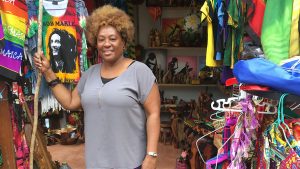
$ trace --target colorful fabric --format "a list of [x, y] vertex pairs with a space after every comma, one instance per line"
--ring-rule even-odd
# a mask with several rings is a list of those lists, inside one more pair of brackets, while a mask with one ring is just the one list
[[300, 158], [299, 157], [293, 149], [291, 149], [287, 158], [283, 160], [280, 164], [280, 165], [279, 169], [298, 169], [300, 168], [299, 165]]
[[291, 25], [290, 38], [290, 42], [289, 57], [293, 57], [294, 56], [299, 55], [300, 51], [299, 46], [299, 37], [298, 26], [300, 11], [300, 1], [296, 0], [294, 0], [293, 5], [292, 20]]
[[216, 67], [220, 65], [222, 63], [219, 61], [217, 61], [214, 59], [215, 55], [214, 40], [213, 25], [213, 1], [209, 0], [207, 2], [206, 0], [200, 10], [201, 12], [201, 22], [203, 22], [206, 18], [207, 22], [207, 32], [208, 32], [207, 37], [208, 43], [207, 41], [206, 59], [206, 66], [212, 67]]
[[1, 147], [0, 145], [0, 168], [3, 164], [3, 160]]
[[43, 30], [42, 34], [43, 40], [43, 50], [45, 55], [50, 61], [52, 68], [56, 75], [61, 81], [65, 82], [69, 82], [78, 81], [80, 76], [79, 60], [79, 56], [81, 53], [82, 41], [81, 43], [82, 30], [80, 26], [78, 17], [77, 15], [75, 2], [72, 0], [62, 0], [64, 1], [57, 2], [47, 1], [43, 2]]
[[247, 33], [249, 35], [256, 45], [261, 45], [261, 39], [260, 41], [261, 35], [261, 31], [263, 22], [265, 7], [265, 2], [262, 0], [252, 0], [253, 6], [250, 6], [247, 12], [247, 16], [251, 18], [248, 19], [248, 25], [245, 26], [245, 30]]
[[[0, 51], [0, 75], [8, 78], [14, 80], [17, 76], [20, 70], [23, 54], [23, 49], [25, 40], [25, 36], [27, 27], [27, 21], [28, 17], [27, 12], [27, 7], [24, 1], [20, 0], [13, 1], [4, 1], [0, 3], [0, 12], [2, 21], [2, 25], [4, 34], [4, 40], [5, 46]], [[0, 37], [1, 39], [1, 34]]]
[[4, 42], [4, 33], [2, 23], [1, 14], [0, 17], [0, 49], [2, 49], [3, 48], [5, 43]]
[[[293, 1], [289, 0], [288, 1], [276, 0], [267, 1], [264, 15], [264, 19], [262, 29], [261, 41], [264, 52], [267, 59], [276, 64], [285, 59], [289, 58], [290, 41], [291, 25], [292, 19]], [[279, 12], [273, 12], [275, 11], [281, 11]]]
[[243, 35], [243, 29], [244, 19], [243, 15], [244, 11], [243, 10], [242, 1], [230, 1], [227, 5], [228, 19], [228, 34], [226, 42], [226, 46], [224, 54], [224, 60], [223, 65], [232, 67], [233, 69], [233, 65], [238, 61], [238, 56], [240, 52], [243, 45], [242, 37]]

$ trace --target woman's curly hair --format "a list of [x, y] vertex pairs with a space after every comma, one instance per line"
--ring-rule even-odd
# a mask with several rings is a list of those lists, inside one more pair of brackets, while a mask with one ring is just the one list
[[126, 45], [128, 42], [132, 42], [134, 38], [134, 26], [132, 21], [130, 17], [122, 10], [116, 7], [114, 7], [110, 5], [105, 5], [101, 7], [100, 7], [92, 12], [92, 14], [87, 18], [86, 25], [86, 34], [88, 42], [93, 46], [96, 46], [96, 42], [98, 34], [99, 31], [101, 27], [109, 25], [114, 27], [120, 34]]

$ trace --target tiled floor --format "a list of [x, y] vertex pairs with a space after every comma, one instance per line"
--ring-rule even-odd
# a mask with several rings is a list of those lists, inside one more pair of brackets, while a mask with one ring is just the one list
[[[85, 169], [84, 150], [84, 144], [68, 145], [63, 145], [58, 144], [50, 146], [47, 147], [52, 156], [52, 161], [57, 160], [61, 162], [65, 162], [64, 161], [68, 163], [72, 169]], [[179, 149], [175, 149], [172, 145], [165, 145], [161, 143], [159, 143], [159, 149], [158, 151], [159, 155], [157, 169], [174, 169], [175, 167], [175, 161], [176, 159], [180, 154], [181, 153]]]

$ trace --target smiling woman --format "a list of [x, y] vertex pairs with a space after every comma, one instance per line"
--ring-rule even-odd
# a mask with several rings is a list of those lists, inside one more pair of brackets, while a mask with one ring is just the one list
[[[134, 28], [130, 17], [123, 11], [108, 4], [97, 9], [87, 18], [86, 25], [86, 35], [90, 45], [96, 47], [102, 59], [102, 63], [91, 66], [83, 75], [74, 90], [70, 91], [58, 82], [51, 86], [52, 92], [61, 105], [66, 109], [73, 110], [83, 108], [84, 112], [85, 126], [85, 150], [86, 168], [115, 168], [113, 169], [124, 168], [136, 169], [140, 168], [155, 169], [157, 161], [157, 150], [160, 126], [160, 99], [158, 87], [155, 76], [149, 67], [143, 63], [124, 57], [124, 51], [127, 45], [134, 40]], [[36, 53], [34, 61], [38, 68], [43, 74], [48, 82], [57, 82], [57, 78], [47, 59], [43, 57], [41, 62], [38, 57], [42, 53]], [[59, 43], [59, 36], [56, 35], [52, 38], [50, 38], [49, 47], [52, 53], [59, 53], [60, 45], [70, 43], [71, 40]], [[63, 57], [70, 54], [64, 53]]]

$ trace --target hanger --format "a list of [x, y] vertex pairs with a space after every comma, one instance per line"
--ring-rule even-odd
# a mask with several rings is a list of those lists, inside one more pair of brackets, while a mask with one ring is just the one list
[[[233, 93], [233, 97], [230, 97], [226, 99], [220, 99], [216, 100], [216, 103], [214, 102], [211, 103], [211, 107], [213, 110], [222, 111], [229, 111], [238, 112], [242, 112], [242, 110], [240, 109], [234, 109], [232, 108], [232, 104], [233, 102], [237, 102], [242, 99], [245, 99], [247, 97], [247, 93], [245, 91], [241, 90], [240, 91], [240, 86], [243, 84], [239, 84], [238, 86], [238, 90], [239, 92], [237, 94]], [[217, 102], [217, 106], [216, 107], [214, 106]]]
[[[260, 114], [276, 114], [277, 112], [277, 107], [278, 103], [277, 101], [274, 105], [273, 101], [270, 101], [264, 98], [258, 96], [254, 96], [253, 95], [252, 100], [256, 106], [260, 106], [257, 108], [256, 107], [256, 112]], [[263, 110], [263, 111], [259, 109], [262, 108]]]
[[[273, 122], [265, 132], [269, 133], [270, 136], [276, 139], [279, 143], [285, 147], [287, 145], [292, 149], [293, 149], [285, 133], [285, 129], [282, 126], [282, 125], [285, 126], [291, 136], [292, 134], [289, 128], [289, 127], [284, 121], [284, 116], [283, 112], [284, 108], [283, 103], [284, 103], [284, 99], [288, 94], [284, 93], [286, 94], [281, 95], [278, 106], [278, 113], [277, 118], [274, 123]], [[276, 134], [276, 130], [280, 130], [281, 128], [284, 139], [284, 140], [281, 138]], [[284, 141], [285, 139], [286, 143]]]
[[[218, 111], [210, 115], [210, 119], [213, 121], [223, 121], [224, 119], [224, 111]], [[222, 114], [222, 116], [219, 116], [219, 114]]]
[[300, 106], [300, 104], [297, 104], [296, 102], [289, 106], [289, 107], [292, 111], [299, 108]]
[[8, 99], [3, 97], [3, 91], [7, 88], [4, 86], [2, 90], [0, 92], [0, 101], [4, 100], [8, 100]]
[[[219, 111], [227, 111], [242, 112], [242, 110], [240, 109], [233, 109], [232, 107], [232, 103], [235, 101], [239, 101], [239, 97], [231, 97], [226, 100], [227, 99], [219, 99], [215, 101], [217, 102], [212, 102], [211, 104], [211, 108], [214, 110]], [[216, 104], [217, 103], [217, 106], [213, 106]]]
[[[198, 146], [198, 142], [202, 139], [211, 134], [225, 127], [225, 125], [222, 126], [216, 129], [215, 130], [208, 133], [204, 135], [197, 139], [196, 144], [197, 149], [201, 159], [205, 164], [207, 164], [205, 160], [204, 160], [200, 150]], [[217, 153], [215, 168], [216, 169], [217, 167], [219, 156], [221, 156], [222, 154], [221, 155], [219, 155], [220, 151], [227, 143], [227, 142], [231, 140], [231, 139], [234, 135], [236, 131], [234, 131], [231, 135], [222, 145], [218, 150]], [[243, 114], [242, 111], [238, 117], [237, 121], [238, 123], [240, 118]], [[223, 154], [224, 155], [225, 155], [227, 154]], [[228, 154], [226, 155], [228, 156]]]

